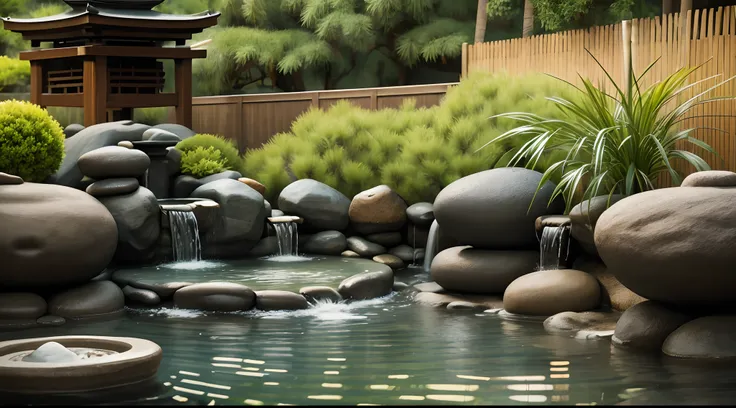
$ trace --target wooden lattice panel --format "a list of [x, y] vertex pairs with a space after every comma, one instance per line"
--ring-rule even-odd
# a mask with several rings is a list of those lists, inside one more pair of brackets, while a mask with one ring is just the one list
[[111, 58], [108, 64], [109, 86], [109, 92], [112, 94], [157, 94], [163, 92], [165, 76], [163, 67], [163, 63], [153, 60], [131, 59], [115, 59]]

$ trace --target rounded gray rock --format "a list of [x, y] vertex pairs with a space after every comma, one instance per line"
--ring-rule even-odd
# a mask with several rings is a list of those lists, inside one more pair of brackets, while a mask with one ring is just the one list
[[152, 128], [145, 131], [142, 136], [142, 140], [172, 141], [181, 141], [181, 138], [175, 134], [166, 130], [156, 128]]
[[154, 194], [149, 190], [140, 186], [135, 192], [123, 195], [116, 196], [98, 197], [99, 201], [107, 208], [115, 220], [118, 231], [118, 248], [116, 252], [116, 259], [138, 259], [138, 257], [145, 257], [145, 253], [155, 245], [159, 236], [161, 229], [160, 219], [161, 215], [159, 204]]
[[260, 257], [272, 255], [279, 253], [279, 244], [277, 236], [267, 236], [258, 241], [258, 242], [254, 247], [249, 250], [249, 255], [255, 257]]
[[348, 212], [351, 201], [344, 194], [325, 184], [312, 179], [300, 179], [286, 186], [281, 192], [278, 199], [278, 208], [287, 214], [298, 216], [304, 219], [304, 224], [315, 229], [326, 230], [345, 230], [349, 224]]
[[395, 231], [397, 232], [385, 232], [366, 235], [365, 238], [370, 241], [385, 247], [392, 247], [401, 244], [402, 240], [401, 232]]
[[211, 199], [220, 205], [218, 212], [218, 221], [206, 234], [207, 243], [220, 244], [227, 244], [237, 241], [250, 241], [254, 245], [261, 238], [267, 215], [263, 196], [255, 190], [245, 184], [233, 179], [227, 178], [214, 181], [203, 185], [195, 190], [191, 195], [194, 197]]
[[533, 272], [537, 269], [539, 255], [538, 251], [497, 251], [477, 249], [466, 246], [449, 248], [440, 252], [433, 258], [430, 271], [433, 280], [447, 290], [463, 293], [490, 294], [503, 294], [509, 284], [520, 276]]
[[369, 241], [364, 238], [357, 236], [354, 236], [347, 238], [347, 247], [351, 250], [363, 257], [371, 257], [382, 254], [387, 252], [386, 248], [378, 244], [373, 243]]
[[69, 138], [75, 135], [85, 128], [84, 126], [80, 124], [73, 123], [68, 125], [63, 129], [64, 135], [65, 133], [65, 138]]
[[382, 266], [382, 270], [360, 273], [342, 281], [337, 289], [341, 296], [346, 299], [363, 300], [381, 297], [390, 294], [392, 290], [394, 282], [394, 274], [392, 269], [387, 266]]
[[346, 257], [356, 258], [360, 258], [361, 256], [357, 253], [351, 250], [346, 250], [341, 253], [341, 256]]
[[305, 242], [303, 249], [306, 253], [326, 255], [340, 255], [347, 247], [347, 241], [344, 234], [338, 231], [332, 230], [334, 231], [327, 231], [319, 232], [310, 236]]
[[413, 204], [406, 209], [406, 213], [409, 220], [414, 224], [420, 226], [425, 226], [429, 227], [435, 219], [434, 215], [433, 206], [431, 203], [425, 202], [421, 202]]
[[308, 308], [309, 304], [304, 296], [292, 292], [280, 290], [264, 290], [255, 292], [256, 296], [256, 309], [265, 311], [288, 310], [299, 310]]
[[183, 140], [196, 135], [196, 132], [180, 124], [165, 123], [163, 124], [159, 124], [152, 127], [156, 129], [161, 129], [174, 134]]
[[189, 175], [180, 175], [176, 177], [173, 183], [173, 192], [174, 198], [187, 198], [191, 195], [194, 190], [203, 185], [201, 181]]
[[227, 170], [197, 179], [200, 183], [202, 185], [215, 181], [219, 180], [228, 179], [236, 180], [242, 177], [241, 173], [231, 170]]
[[82, 174], [93, 179], [98, 180], [109, 178], [138, 177], [142, 176], [146, 171], [150, 165], [150, 158], [142, 151], [135, 149], [129, 149], [118, 146], [107, 146], [83, 154], [79, 159], [77, 164]]
[[0, 185], [14, 185], [23, 184], [24, 180], [20, 177], [15, 175], [7, 174], [9, 173], [0, 172]]
[[397, 257], [403, 261], [410, 263], [414, 261], [415, 252], [413, 248], [407, 245], [402, 244], [396, 247], [390, 249], [388, 253]]
[[110, 281], [95, 281], [84, 285], [55, 295], [50, 298], [48, 302], [48, 312], [50, 314], [62, 317], [66, 319], [82, 319], [102, 317], [112, 317], [117, 316], [123, 313], [125, 304], [125, 298], [121, 289], [114, 283]]
[[548, 202], [556, 185], [548, 180], [536, 194], [542, 174], [529, 169], [507, 167], [482, 171], [459, 179], [445, 187], [437, 196], [434, 203], [434, 215], [444, 234], [448, 235], [464, 245], [471, 245], [478, 249], [538, 249], [538, 242], [535, 231], [535, 221], [537, 217], [550, 214], [563, 214], [565, 205], [561, 198], [556, 200], [548, 208]]
[[730, 315], [719, 315], [698, 318], [682, 325], [667, 337], [662, 346], [664, 354], [675, 357], [697, 359], [714, 359], [723, 360], [736, 358], [736, 338], [734, 334], [736, 330], [736, 316]]
[[114, 196], [128, 194], [136, 191], [139, 187], [139, 183], [137, 179], [133, 178], [112, 178], [94, 182], [86, 188], [86, 192], [91, 195], [97, 197]]
[[41, 317], [36, 320], [36, 323], [43, 326], [60, 326], [66, 323], [66, 321], [63, 317], [51, 315], [47, 315]]
[[568, 269], [546, 270], [529, 273], [518, 278], [509, 284], [504, 293], [503, 302], [504, 308], [507, 312], [520, 315], [539, 316], [549, 316], [568, 311], [575, 312], [583, 312], [598, 308], [600, 304], [600, 286], [597, 280], [586, 272]]
[[572, 236], [588, 254], [598, 256], [598, 252], [595, 245], [594, 238], [594, 232], [596, 224], [601, 215], [612, 205], [624, 198], [624, 196], [619, 194], [615, 194], [610, 197], [608, 196], [599, 196], [583, 201], [572, 208], [569, 215], [570, 221], [570, 232]]
[[220, 311], [225, 312], [250, 310], [255, 306], [256, 300], [256, 295], [254, 291], [246, 286], [235, 283], [225, 282], [208, 282], [189, 285], [178, 290], [174, 293], [174, 303], [176, 307], [187, 309], [196, 309], [208, 311]]
[[299, 290], [299, 293], [306, 298], [309, 302], [317, 302], [324, 301], [333, 303], [337, 303], [342, 301], [342, 297], [338, 291], [330, 287], [324, 286], [307, 286], [309, 287], [304, 287]]
[[143, 304], [148, 305], [158, 305], [161, 301], [160, 296], [155, 292], [151, 290], [144, 289], [140, 289], [129, 286], [125, 286], [122, 290], [126, 298], [135, 303]]
[[41, 296], [31, 293], [15, 292], [17, 293], [0, 293], [0, 320], [9, 319], [36, 319], [44, 315], [47, 310], [47, 303]]
[[709, 171], [701, 171], [693, 173], [686, 177], [681, 183], [681, 187], [736, 187], [736, 173], [730, 171], [714, 170]]
[[377, 255], [372, 258], [373, 261], [379, 263], [384, 264], [390, 267], [394, 270], [405, 268], [405, 263], [401, 259], [396, 256], [389, 254], [380, 254], [382, 255]]
[[669, 308], [657, 302], [651, 301], [646, 301], [632, 306], [623, 313], [616, 326], [612, 340], [612, 344], [617, 347], [644, 350], [659, 351], [668, 336], [678, 328], [694, 318], [686, 314]]

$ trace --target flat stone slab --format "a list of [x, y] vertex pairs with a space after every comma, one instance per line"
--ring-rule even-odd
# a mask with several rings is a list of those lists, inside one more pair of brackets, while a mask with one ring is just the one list
[[472, 295], [466, 294], [444, 293], [420, 292], [415, 295], [414, 301], [422, 305], [437, 307], [445, 307], [454, 302], [466, 302], [474, 305], [478, 305], [478, 308], [489, 309], [500, 308], [504, 302], [500, 296], [490, 295]]
[[413, 285], [414, 287], [415, 288], [421, 292], [439, 293], [443, 293], [447, 291], [441, 286], [435, 282], [423, 282], [425, 283], [421, 283]]
[[390, 294], [392, 290], [394, 282], [394, 277], [393, 270], [386, 265], [382, 265], [384, 269], [376, 271], [360, 273], [348, 278], [341, 282], [338, 288], [338, 292], [346, 299], [365, 300], [381, 297]]
[[256, 295], [254, 291], [246, 286], [235, 283], [227, 282], [209, 282], [207, 283], [200, 283], [187, 286], [178, 290], [174, 294], [174, 303], [176, 307], [187, 309], [196, 309], [208, 311], [220, 311], [225, 312], [250, 310], [256, 303]]
[[289, 310], [299, 310], [308, 308], [309, 304], [304, 296], [292, 292], [279, 290], [265, 290], [255, 292], [256, 296], [256, 309], [266, 311]]
[[621, 316], [621, 312], [561, 312], [546, 319], [543, 324], [546, 331], [550, 333], [565, 334], [578, 338], [583, 338], [587, 339], [596, 338], [609, 337], [613, 335], [617, 322]]

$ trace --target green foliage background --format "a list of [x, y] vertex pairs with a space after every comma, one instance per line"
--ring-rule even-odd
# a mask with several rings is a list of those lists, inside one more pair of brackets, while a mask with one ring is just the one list
[[182, 173], [196, 178], [200, 178], [219, 173], [226, 170], [226, 164], [221, 151], [211, 146], [207, 147], [199, 146], [194, 149], [186, 151], [182, 153], [181, 164]]
[[[350, 197], [364, 190], [380, 184], [388, 184], [410, 203], [425, 201], [432, 202], [442, 188], [461, 177], [490, 168], [506, 166], [513, 153], [527, 139], [519, 138], [475, 152], [483, 144], [518, 125], [513, 121], [505, 119], [489, 120], [490, 116], [505, 112], [521, 110], [552, 117], [558, 116], [558, 110], [545, 98], [549, 95], [566, 95], [574, 99], [573, 89], [547, 76], [535, 75], [521, 77], [499, 74], [476, 73], [449, 91], [439, 106], [418, 109], [410, 99], [399, 109], [365, 110], [343, 100], [327, 110], [313, 109], [300, 116], [293, 124], [290, 132], [277, 135], [261, 148], [248, 150], [245, 155], [245, 174], [267, 186], [267, 199], [273, 203], [286, 185], [298, 179], [310, 178], [326, 183]], [[542, 172], [555, 154], [543, 157], [538, 167]]]
[[[243, 160], [237, 148], [233, 142], [220, 136], [208, 134], [198, 134], [180, 142], [176, 145], [176, 149], [180, 150], [183, 154], [183, 166], [185, 160], [190, 161], [187, 165], [191, 168], [202, 159], [206, 159], [209, 164], [202, 164], [197, 170], [200, 174], [209, 171], [214, 174], [224, 170], [233, 170], [244, 174]], [[223, 168], [219, 169], [210, 162], [219, 162]], [[214, 150], [207, 150], [210, 148]]]

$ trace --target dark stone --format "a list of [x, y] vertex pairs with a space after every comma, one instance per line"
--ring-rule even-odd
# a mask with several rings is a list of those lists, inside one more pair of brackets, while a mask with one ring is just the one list
[[357, 253], [361, 256], [366, 257], [372, 257], [381, 254], [386, 253], [387, 249], [382, 246], [369, 241], [364, 238], [358, 236], [354, 236], [347, 239], [347, 247], [351, 250]]
[[249, 251], [249, 255], [255, 257], [260, 257], [272, 255], [279, 253], [279, 249], [278, 240], [276, 236], [269, 236], [264, 238], [263, 238]]
[[182, 125], [167, 123], [159, 124], [152, 127], [156, 129], [161, 129], [172, 133], [177, 136], [182, 140], [186, 139], [195, 135], [196, 135], [196, 132]]
[[344, 299], [364, 300], [381, 297], [390, 294], [392, 291], [394, 280], [393, 270], [389, 266], [384, 266], [382, 270], [360, 273], [344, 280], [340, 284], [337, 290]]
[[389, 254], [380, 254], [382, 255], [377, 255], [372, 258], [373, 261], [379, 263], [386, 265], [392, 268], [393, 270], [402, 269], [406, 267], [405, 263], [401, 259], [396, 256]]
[[624, 198], [624, 195], [616, 194], [610, 197], [606, 196], [599, 196], [582, 202], [572, 208], [569, 215], [571, 223], [571, 235], [587, 253], [597, 257], [598, 255], [594, 240], [594, 231], [596, 223], [605, 210], [617, 202]]
[[433, 204], [426, 202], [420, 202], [412, 205], [407, 208], [406, 213], [409, 221], [416, 225], [429, 227], [435, 219], [433, 209]]
[[69, 138], [75, 135], [85, 128], [83, 125], [79, 124], [70, 124], [64, 128], [63, 131], [65, 135], [65, 138]]
[[43, 326], [60, 326], [66, 323], [66, 321], [63, 317], [51, 315], [47, 315], [41, 317], [36, 320], [36, 323]]
[[17, 185], [22, 184], [25, 182], [24, 181], [21, 177], [2, 172], [0, 172], [0, 185]]
[[151, 191], [143, 187], [139, 187], [135, 192], [125, 195], [106, 197], [100, 197], [99, 201], [109, 210], [116, 222], [118, 231], [118, 249], [116, 253], [116, 259], [134, 260], [139, 259], [145, 259], [147, 253], [156, 243], [160, 233], [160, 209], [156, 198]]
[[222, 243], [214, 243], [207, 241], [206, 236], [202, 243], [202, 256], [206, 259], [238, 259], [247, 254], [254, 255], [250, 253], [260, 241], [252, 240], [241, 240]]
[[300, 179], [286, 186], [281, 192], [278, 199], [278, 208], [286, 214], [298, 216], [304, 219], [304, 224], [320, 230], [345, 230], [349, 222], [348, 212], [350, 205], [350, 200], [344, 195], [330, 186], [312, 179]]
[[634, 349], [655, 351], [659, 352], [667, 337], [679, 327], [693, 319], [693, 317], [685, 313], [671, 309], [657, 302], [645, 301], [629, 308], [623, 313], [616, 326], [612, 340], [612, 344], [617, 347]]
[[466, 246], [446, 249], [437, 254], [432, 261], [431, 268], [431, 278], [448, 291], [456, 291], [462, 293], [493, 294], [503, 294], [509, 284], [520, 276], [533, 272], [537, 269], [539, 255], [538, 251], [498, 251], [475, 249]]
[[150, 290], [144, 289], [140, 289], [129, 286], [125, 286], [122, 290], [126, 298], [133, 302], [148, 305], [158, 305], [161, 301], [159, 295], [155, 292]]
[[392, 290], [398, 292], [406, 289], [409, 288], [409, 285], [403, 282], [399, 282], [395, 281], [393, 285]]
[[135, 149], [129, 149], [118, 146], [107, 146], [93, 150], [82, 155], [77, 162], [79, 168], [83, 175], [98, 180], [109, 178], [136, 177], [142, 176], [151, 164], [151, 160], [146, 154], [139, 150]]
[[111, 280], [113, 272], [111, 269], [107, 268], [104, 270], [99, 274], [90, 280], [94, 281]]
[[236, 283], [224, 282], [210, 282], [206, 283], [200, 283], [191, 285], [178, 290], [174, 294], [174, 303], [178, 308], [191, 309], [198, 309], [208, 311], [221, 311], [225, 312], [251, 310], [254, 306], [256, 301], [256, 295], [254, 291], [247, 287]]
[[564, 213], [564, 203], [561, 198], [557, 199], [548, 207], [549, 200], [555, 187], [554, 183], [547, 181], [537, 194], [537, 189], [543, 174], [529, 169], [508, 167], [487, 170], [464, 177], [445, 187], [437, 196], [434, 203], [434, 214], [444, 234], [448, 235], [466, 245], [470, 245], [477, 249], [539, 249], [534, 227], [536, 218], [544, 215]]
[[96, 197], [100, 197], [122, 195], [131, 193], [137, 190], [139, 186], [139, 181], [135, 178], [112, 178], [98, 181], [91, 184], [86, 188], [86, 192], [91, 195]]
[[326, 302], [337, 303], [342, 301], [342, 297], [339, 292], [332, 288], [325, 286], [310, 286], [308, 287], [304, 287], [300, 289], [299, 293], [303, 296], [310, 302], [316, 303], [317, 302]]
[[172, 176], [178, 174], [181, 170], [182, 152], [174, 147], [166, 147], [167, 152], [165, 158], [166, 165], [167, 171], [167, 175]]
[[405, 262], [412, 263], [414, 260], [414, 249], [407, 245], [400, 245], [389, 250], [389, 254], [393, 255]]
[[173, 197], [178, 198], [189, 198], [192, 192], [203, 184], [197, 179], [189, 175], [178, 175], [174, 181], [173, 186]]
[[292, 292], [280, 290], [265, 290], [256, 292], [256, 309], [265, 311], [286, 310], [299, 310], [308, 308], [309, 304], [304, 296]]
[[171, 141], [181, 141], [180, 137], [173, 133], [162, 129], [152, 128], [145, 131], [142, 136], [142, 140], [148, 140]]
[[0, 287], [37, 287], [76, 284], [86, 282], [101, 272], [111, 262], [117, 243], [118, 233], [115, 221], [108, 210], [94, 198], [82, 191], [62, 186], [46, 184], [26, 183], [18, 185], [0, 185], [0, 262]]
[[349, 212], [350, 221], [358, 232], [362, 234], [370, 234], [382, 232], [397, 231], [405, 224], [407, 218], [406, 213], [407, 206], [405, 201], [394, 191], [388, 185], [380, 185], [357, 194], [350, 203]]
[[402, 236], [400, 232], [384, 232], [382, 233], [369, 234], [365, 238], [372, 242], [380, 245], [386, 247], [392, 247], [401, 244], [402, 240]]
[[709, 171], [699, 171], [691, 174], [684, 179], [681, 184], [681, 187], [736, 187], [736, 173], [730, 171], [714, 170]]
[[341, 256], [345, 257], [356, 258], [360, 258], [361, 256], [357, 253], [353, 251], [349, 250], [346, 250], [341, 253]]
[[225, 171], [200, 178], [197, 180], [203, 185], [215, 181], [225, 179], [231, 179], [236, 180], [242, 176], [239, 172], [230, 170], [225, 170]]
[[409, 223], [407, 233], [407, 241], [408, 245], [417, 248], [425, 248], [427, 245], [429, 237], [429, 227], [414, 226], [413, 224]]
[[600, 304], [600, 287], [598, 281], [593, 277], [585, 272], [567, 269], [559, 270], [544, 270], [523, 275], [509, 284], [504, 293], [504, 308], [507, 312], [520, 315], [543, 316], [549, 316], [566, 311], [579, 312], [587, 311], [598, 308]]
[[499, 296], [459, 294], [451, 293], [418, 292], [414, 297], [414, 301], [422, 305], [434, 307], [445, 307], [454, 302], [467, 302], [478, 305], [478, 308], [493, 309], [500, 308], [502, 305], [502, 300]]
[[50, 314], [73, 320], [103, 317], [113, 317], [121, 315], [124, 311], [125, 298], [121, 289], [114, 283], [110, 281], [95, 281], [73, 289], [55, 295], [50, 298], [48, 304], [49, 305], [48, 312]]
[[206, 198], [216, 201], [220, 206], [218, 210], [219, 222], [207, 232], [206, 237], [208, 244], [224, 244], [243, 240], [252, 242], [251, 247], [261, 238], [265, 222], [266, 213], [263, 196], [248, 186], [233, 179], [222, 179], [203, 185], [195, 190], [191, 195], [200, 198]]
[[311, 254], [330, 255], [340, 255], [347, 247], [347, 241], [344, 235], [338, 231], [324, 231], [315, 234], [305, 241], [304, 247], [304, 251]]
[[267, 217], [270, 217], [272, 213], [273, 210], [271, 205], [268, 201], [264, 199], [264, 206], [266, 210]]
[[13, 319], [36, 319], [45, 314], [47, 310], [47, 302], [40, 296], [33, 293], [0, 293], [0, 320]]
[[667, 337], [662, 347], [664, 354], [675, 357], [698, 359], [716, 359], [721, 362], [726, 359], [730, 361], [736, 357], [736, 338], [734, 334], [736, 330], [736, 316], [730, 315], [719, 315], [698, 318], [682, 325]]
[[194, 283], [186, 282], [167, 282], [165, 283], [153, 282], [142, 280], [135, 280], [129, 277], [129, 272], [135, 274], [137, 270], [133, 269], [129, 270], [122, 269], [114, 272], [111, 280], [123, 287], [129, 285], [135, 288], [145, 289], [150, 290], [158, 294], [160, 298], [165, 299], [169, 298], [179, 289], [192, 285]]

